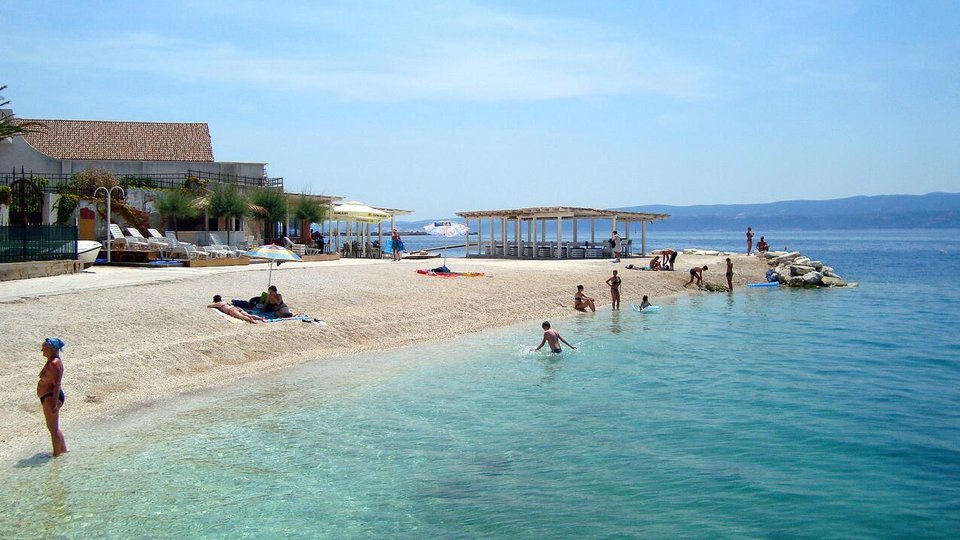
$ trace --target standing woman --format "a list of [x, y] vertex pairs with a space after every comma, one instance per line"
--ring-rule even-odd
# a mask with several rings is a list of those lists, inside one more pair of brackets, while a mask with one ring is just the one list
[[51, 436], [54, 458], [68, 451], [64, 435], [59, 425], [59, 411], [64, 403], [65, 399], [61, 384], [64, 371], [63, 363], [59, 352], [66, 346], [60, 338], [52, 337], [45, 339], [41, 347], [42, 354], [46, 357], [46, 362], [39, 375], [39, 381], [37, 387], [37, 395], [40, 401], [46, 424]]
[[613, 270], [612, 276], [606, 280], [606, 282], [610, 288], [612, 303], [612, 310], [619, 310], [620, 304], [620, 286], [622, 282], [617, 270]]
[[752, 231], [751, 227], [748, 227], [746, 232], [747, 248], [747, 255], [751, 255], [752, 251], [753, 243], [753, 238], [754, 234]]
[[392, 260], [395, 262], [400, 261], [401, 257], [400, 254], [402, 243], [401, 238], [397, 229], [393, 229], [391, 235], [391, 240]]

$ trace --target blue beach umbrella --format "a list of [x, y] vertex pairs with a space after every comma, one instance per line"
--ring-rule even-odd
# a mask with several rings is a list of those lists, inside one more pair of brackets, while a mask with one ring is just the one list
[[302, 261], [301, 257], [287, 248], [273, 244], [269, 244], [252, 248], [245, 253], [248, 257], [255, 258], [266, 259], [270, 261], [270, 266], [268, 276], [268, 289], [272, 280], [272, 269], [275, 262], [278, 266], [281, 262], [290, 261]]

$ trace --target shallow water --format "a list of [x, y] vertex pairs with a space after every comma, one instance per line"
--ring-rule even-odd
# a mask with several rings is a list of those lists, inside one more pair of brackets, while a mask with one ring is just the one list
[[[960, 299], [952, 280], [960, 259], [957, 230], [795, 234], [789, 246], [826, 261], [862, 287], [833, 290], [749, 289], [662, 301], [659, 313], [602, 311], [556, 322], [557, 329], [580, 349], [556, 355], [528, 352], [540, 340], [539, 322], [411, 349], [324, 362], [169, 403], [68, 436], [74, 452], [57, 461], [29, 455], [3, 466], [6, 485], [0, 497], [0, 537], [356, 537], [492, 536], [517, 538], [638, 536], [657, 537], [955, 537], [960, 530]], [[680, 246], [739, 248], [734, 232], [683, 239]]]

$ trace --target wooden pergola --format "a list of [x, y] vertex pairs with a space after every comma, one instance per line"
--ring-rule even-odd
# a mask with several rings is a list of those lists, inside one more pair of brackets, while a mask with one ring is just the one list
[[[472, 243], [469, 234], [466, 240], [466, 257], [535, 258], [602, 258], [611, 253], [606, 234], [598, 241], [596, 231], [596, 220], [610, 221], [610, 235], [616, 229], [623, 239], [623, 256], [632, 256], [631, 224], [640, 223], [641, 241], [640, 256], [646, 256], [646, 223], [667, 219], [670, 215], [573, 207], [533, 207], [519, 209], [458, 212], [457, 215], [465, 219], [467, 226], [477, 233], [476, 244]], [[580, 239], [578, 225], [583, 220], [590, 220], [589, 241]], [[572, 241], [563, 240], [563, 219], [572, 220]], [[547, 241], [547, 230], [555, 224], [556, 240]], [[487, 221], [487, 234], [484, 234], [484, 220]], [[476, 220], [476, 227], [472, 227], [471, 220]]]

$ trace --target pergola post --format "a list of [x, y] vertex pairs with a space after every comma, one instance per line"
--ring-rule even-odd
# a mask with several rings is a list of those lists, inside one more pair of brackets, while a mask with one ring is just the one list
[[557, 220], [557, 251], [556, 258], [559, 259], [561, 258], [562, 249], [561, 245], [562, 241], [562, 217], [558, 215]]
[[502, 257], [506, 258], [508, 254], [507, 228], [507, 218], [502, 216], [501, 221], [501, 240], [503, 247]]
[[646, 227], [647, 221], [641, 221], [641, 256], [645, 256], [646, 250]]
[[491, 216], [488, 221], [489, 221], [489, 230], [490, 234], [489, 247], [489, 257], [495, 257], [495, 245], [496, 241], [495, 238], [494, 220]]

